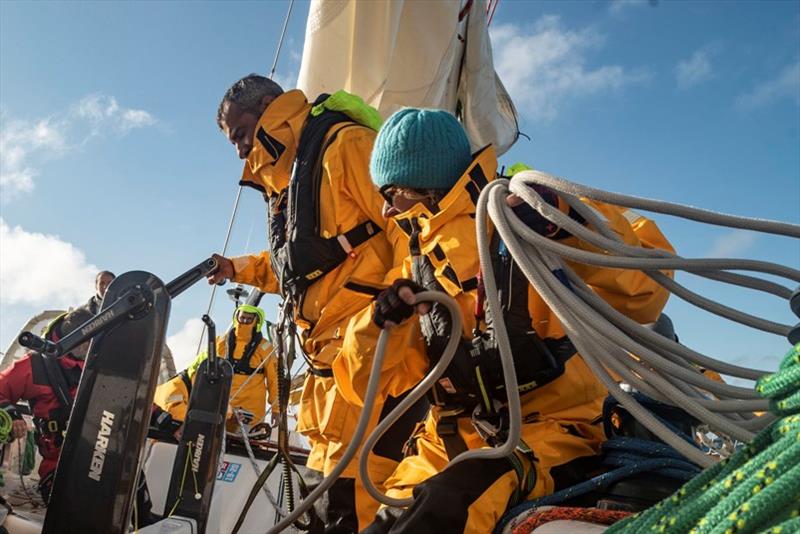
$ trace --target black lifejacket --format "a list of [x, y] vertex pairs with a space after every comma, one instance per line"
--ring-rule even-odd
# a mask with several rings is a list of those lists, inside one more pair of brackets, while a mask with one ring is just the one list
[[[551, 382], [563, 374], [566, 361], [576, 353], [576, 349], [566, 336], [556, 339], [542, 339], [533, 328], [533, 320], [529, 308], [529, 282], [498, 237], [495, 233], [490, 244], [493, 269], [503, 316], [510, 340], [520, 394], [528, 392]], [[500, 397], [505, 397], [505, 391], [499, 358], [491, 358], [488, 370], [494, 392]], [[493, 333], [492, 311], [486, 306], [487, 337], [490, 351], [498, 352]]]
[[[567, 337], [555, 340], [540, 338], [533, 329], [528, 307], [528, 281], [509, 255], [501, 253], [500, 241], [496, 234], [491, 243], [494, 274], [500, 294], [504, 317], [511, 341], [519, 393], [524, 394], [555, 380], [564, 373], [564, 364], [576, 351]], [[486, 313], [487, 328], [483, 332], [476, 330], [471, 340], [462, 338], [455, 355], [447, 370], [431, 390], [431, 403], [469, 416], [474, 406], [481, 404], [489, 411], [493, 410], [493, 399], [504, 403], [507, 399], [498, 345], [493, 335], [491, 315], [487, 308]], [[449, 312], [438, 303], [434, 303], [427, 315], [420, 317], [421, 331], [426, 343], [426, 349], [431, 365], [435, 365], [443, 353], [449, 339], [451, 324]], [[428, 290], [444, 291], [435, 276], [435, 267], [426, 255], [421, 254], [418, 238], [420, 228], [414, 219], [401, 222], [400, 227], [409, 237], [409, 246], [412, 259], [412, 278]], [[472, 200], [476, 203], [480, 192], [488, 182], [479, 165], [470, 174], [472, 181], [468, 183]], [[477, 278], [462, 281], [457, 279], [455, 271], [451, 268], [441, 273], [466, 291], [477, 288]], [[438, 246], [432, 254], [445, 254]]]
[[[72, 389], [78, 386], [82, 372], [81, 368], [76, 366], [68, 370], [61, 366], [56, 357], [43, 355], [38, 352], [30, 353], [31, 368], [34, 380], [38, 384], [46, 383], [53, 391], [58, 403], [57, 407], [50, 409], [47, 417], [34, 416], [33, 421], [36, 432], [39, 436], [52, 435], [56, 445], [60, 446], [63, 439], [63, 434], [66, 430], [74, 400], [70, 393]], [[33, 412], [35, 401], [29, 401]], [[65, 355], [59, 357], [66, 358], [71, 356]]]
[[[256, 369], [250, 363], [251, 358], [257, 348], [263, 339], [263, 334], [259, 331], [255, 331], [246, 346], [240, 359], [234, 359], [234, 354], [236, 347], [236, 339], [235, 330], [231, 329], [228, 335], [227, 342], [227, 351], [226, 358], [232, 366], [235, 374], [250, 375], [254, 373]], [[264, 372], [264, 368], [262, 367], [258, 369], [259, 374]]]
[[[375, 222], [368, 220], [356, 226], [343, 234], [326, 238], [320, 236], [320, 190], [323, 171], [322, 164], [325, 151], [343, 130], [352, 127], [363, 127], [343, 113], [327, 110], [316, 116], [309, 114], [300, 137], [293, 176], [287, 189], [268, 198], [268, 220], [272, 267], [279, 281], [282, 295], [300, 299], [307, 288], [322, 276], [333, 270], [346, 260], [350, 252], [382, 230]], [[323, 94], [316, 99], [314, 106], [327, 99], [329, 95]], [[343, 123], [334, 133], [328, 136], [331, 129]], [[262, 135], [257, 137], [267, 149]], [[346, 250], [342, 242], [349, 244], [350, 249]]]

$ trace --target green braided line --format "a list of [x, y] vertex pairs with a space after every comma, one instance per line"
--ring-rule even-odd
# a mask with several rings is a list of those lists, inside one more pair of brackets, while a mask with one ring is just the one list
[[9, 437], [13, 426], [13, 420], [9, 413], [4, 409], [0, 408], [0, 443], [5, 443], [9, 441]]
[[800, 381], [800, 365], [792, 365], [773, 374], [763, 376], [757, 381], [756, 388], [757, 393], [764, 397], [771, 398], [780, 397], [797, 391], [798, 384]]
[[790, 507], [788, 511], [783, 512], [787, 504], [800, 495], [800, 474], [797, 470], [800, 459], [800, 342], [790, 349], [781, 363], [778, 372], [762, 377], [757, 381], [756, 390], [761, 396], [770, 398], [770, 411], [779, 415], [788, 415], [761, 431], [750, 444], [729, 458], [718, 463], [702, 472], [671, 496], [647, 510], [612, 525], [606, 532], [610, 534], [620, 533], [649, 534], [654, 532], [666, 534], [682, 534], [689, 531], [699, 534], [738, 534], [773, 525], [780, 532], [790, 532], [796, 525], [798, 511]]
[[762, 527], [762, 531], [766, 531], [782, 524], [794, 518], [800, 518], [800, 496], [798, 496], [794, 506], [788, 508], [782, 512], [777, 514], [766, 522]]
[[772, 482], [764, 484], [763, 489], [756, 492], [746, 501], [725, 517], [715, 529], [711, 530], [711, 534], [743, 534], [757, 530], [761, 530], [762, 526], [786, 507], [797, 501], [800, 488], [800, 465], [796, 464], [779, 478], [775, 478]]
[[800, 365], [800, 343], [796, 343], [787, 353], [779, 366], [779, 371], [780, 371], [793, 365]]
[[773, 439], [780, 439], [781, 435], [800, 433], [800, 414], [789, 416], [778, 421], [773, 427]]
[[769, 411], [781, 415], [786, 415], [800, 412], [800, 390], [797, 390], [792, 394], [781, 399], [771, 399]]
[[[773, 426], [777, 426], [777, 422], [758, 433], [751, 443], [730, 458], [724, 460], [705, 470], [688, 482], [674, 494], [649, 509], [615, 524], [607, 530], [608, 534], [623, 532], [643, 533], [656, 532], [686, 532], [714, 503], [714, 499], [719, 499], [718, 495], [708, 495], [712, 488], [721, 487], [725, 480], [733, 476], [741, 468], [754, 458], [767, 455], [766, 449], [775, 441], [782, 441], [785, 437], [782, 433], [773, 431]], [[687, 513], [686, 503], [691, 506], [696, 517], [681, 529], [676, 528], [678, 517]], [[702, 500], [703, 504], [699, 505], [697, 500]]]
[[781, 451], [780, 442], [769, 448], [760, 456], [747, 464], [747, 469], [738, 471], [730, 482], [730, 486], [724, 483], [725, 488], [723, 492], [713, 491], [709, 493], [720, 495], [719, 501], [705, 514], [691, 531], [691, 534], [711, 534], [719, 526], [738, 519], [734, 511], [749, 499], [762, 491], [785, 473], [791, 470], [800, 459], [800, 442], [790, 437], [782, 441], [791, 442], [789, 446]]
[[770, 534], [790, 534], [800, 532], [800, 511], [795, 510], [792, 518], [770, 528], [767, 532]]
[[771, 433], [762, 431], [746, 449], [728, 459], [718, 475], [699, 487], [693, 484], [696, 478], [689, 482], [685, 488], [692, 485], [695, 491], [685, 493], [682, 499], [674, 500], [674, 508], [651, 522], [650, 531], [686, 533], [698, 523], [710, 510], [735, 489], [736, 484], [754, 474], [765, 459], [771, 459], [777, 452], [787, 448], [789, 444], [783, 440], [770, 445], [772, 438]]

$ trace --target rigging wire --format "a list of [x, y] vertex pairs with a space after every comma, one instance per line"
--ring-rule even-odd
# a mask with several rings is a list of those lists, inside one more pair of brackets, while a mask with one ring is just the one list
[[[273, 79], [279, 58], [293, 6], [295, 0], [289, 0], [289, 4], [277, 46], [271, 69], [268, 75], [268, 79]], [[243, 187], [239, 185], [237, 191], [225, 238], [222, 253], [222, 257], [226, 254], [236, 216]], [[213, 286], [206, 312], [206, 315], [209, 315], [215, 299], [217, 285]], [[203, 342], [203, 337], [206, 332], [206, 326], [204, 323], [200, 336], [195, 354], [198, 354]]]

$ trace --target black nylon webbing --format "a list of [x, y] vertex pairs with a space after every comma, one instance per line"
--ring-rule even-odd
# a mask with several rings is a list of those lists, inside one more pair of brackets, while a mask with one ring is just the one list
[[447, 416], [439, 419], [436, 430], [437, 434], [444, 444], [449, 459], [451, 460], [461, 453], [467, 450], [466, 444], [458, 431], [458, 418], [454, 416]]

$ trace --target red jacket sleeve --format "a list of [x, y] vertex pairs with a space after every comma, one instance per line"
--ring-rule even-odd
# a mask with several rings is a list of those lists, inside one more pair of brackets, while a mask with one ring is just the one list
[[8, 405], [12, 405], [23, 399], [27, 399], [30, 394], [30, 389], [33, 384], [30, 357], [26, 355], [7, 368], [0, 372], [0, 407], [4, 407]]

